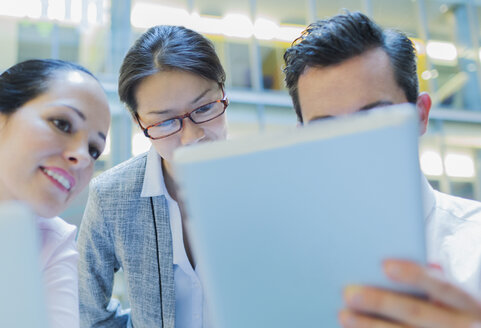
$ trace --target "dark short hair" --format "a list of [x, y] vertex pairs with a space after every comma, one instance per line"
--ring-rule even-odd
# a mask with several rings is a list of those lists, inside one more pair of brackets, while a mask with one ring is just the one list
[[418, 95], [418, 80], [416, 68], [416, 61], [415, 48], [412, 41], [403, 33], [395, 30], [389, 29], [384, 30], [362, 13], [356, 12], [337, 15], [325, 20], [320, 20], [308, 26], [301, 36], [293, 42], [291, 47], [287, 49], [284, 55], [285, 66], [284, 71], [286, 84], [292, 99], [295, 110], [299, 121], [303, 123], [298, 95], [298, 80], [307, 67], [324, 67], [338, 64], [351, 58], [362, 54], [374, 48], [380, 48], [384, 50], [390, 59], [396, 81], [404, 92], [408, 102], [415, 103]]
[[137, 102], [135, 98], [135, 91], [143, 79], [162, 71], [180, 70], [192, 73], [209, 80], [215, 81], [223, 88], [225, 81], [225, 73], [212, 43], [207, 39], [195, 31], [179, 26], [172, 26], [160, 25], [151, 28], [141, 35], [129, 50], [121, 66], [118, 87], [120, 99], [134, 116], [137, 111]]
[[59, 72], [76, 71], [81, 71], [91, 76], [97, 80], [94, 75], [82, 66], [66, 61], [51, 59], [34, 59], [21, 62], [9, 68], [0, 75], [0, 113], [7, 115], [14, 113], [20, 107], [32, 99], [47, 91], [51, 82]]

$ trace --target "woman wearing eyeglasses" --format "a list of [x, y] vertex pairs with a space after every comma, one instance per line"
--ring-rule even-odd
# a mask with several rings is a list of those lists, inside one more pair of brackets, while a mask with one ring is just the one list
[[[175, 328], [208, 327], [202, 286], [192, 258], [185, 228], [186, 218], [180, 209], [175, 176], [171, 165], [174, 149], [198, 143], [224, 139], [226, 135], [226, 121], [224, 113], [228, 104], [224, 91], [225, 74], [211, 42], [196, 32], [182, 27], [168, 26], [157, 26], [150, 29], [139, 38], [126, 55], [120, 71], [119, 86], [120, 99], [124, 102], [135, 120], [152, 143], [151, 151], [127, 161], [102, 174], [91, 182], [89, 198], [80, 231], [78, 243], [80, 255], [79, 274], [81, 327], [154, 327]], [[124, 271], [131, 310], [122, 310], [116, 300], [111, 299], [114, 275], [120, 268]]]

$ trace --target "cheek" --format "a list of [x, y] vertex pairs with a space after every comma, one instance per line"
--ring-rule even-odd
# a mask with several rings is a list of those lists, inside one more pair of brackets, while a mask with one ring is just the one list
[[20, 160], [34, 164], [40, 165], [42, 163], [34, 163], [37, 161], [41, 161], [50, 156], [57, 155], [63, 147], [62, 140], [46, 125], [38, 127], [32, 126], [28, 127], [28, 133], [16, 133], [16, 135], [11, 134], [9, 145], [10, 156]]
[[0, 169], [8, 175], [12, 177], [26, 177], [30, 178], [31, 174], [36, 172], [43, 159], [50, 154], [49, 149], [55, 146], [55, 142], [44, 141], [41, 135], [33, 135], [36, 137], [28, 137], [20, 135], [16, 138], [8, 138], [9, 142], [2, 143], [0, 150], [0, 158], [5, 159], [0, 166]]
[[207, 123], [204, 127], [205, 134], [212, 140], [221, 140], [226, 139], [227, 133], [227, 126], [226, 115], [224, 115], [220, 117], [219, 118]]
[[165, 160], [168, 162], [171, 162], [173, 158], [173, 154], [175, 150], [176, 149], [181, 146], [180, 140], [178, 134], [177, 134], [170, 137], [163, 139], [156, 140], [152, 141], [152, 144], [157, 153]]
[[78, 180], [75, 182], [77, 183], [73, 197], [74, 197], [80, 193], [89, 183], [92, 177], [93, 173], [93, 169], [94, 167], [92, 163], [89, 167], [84, 170], [78, 175]]

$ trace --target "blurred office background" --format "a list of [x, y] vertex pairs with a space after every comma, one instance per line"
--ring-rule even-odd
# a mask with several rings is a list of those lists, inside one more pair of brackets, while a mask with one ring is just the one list
[[[83, 64], [98, 76], [109, 94], [113, 116], [107, 149], [96, 165], [97, 173], [148, 149], [149, 142], [140, 132], [118, 100], [116, 90], [118, 69], [125, 53], [134, 40], [150, 26], [161, 24], [185, 25], [202, 33], [213, 41], [227, 73], [227, 93], [231, 101], [228, 111], [231, 137], [278, 129], [297, 124], [283, 80], [283, 52], [309, 23], [341, 12], [343, 8], [366, 13], [383, 26], [397, 28], [407, 33], [415, 42], [418, 52], [418, 66], [421, 90], [430, 92], [434, 101], [428, 133], [422, 139], [420, 149], [421, 167], [434, 187], [448, 193], [481, 200], [481, 93], [480, 42], [481, 0], [346, 0], [338, 1], [316, 0], [76, 0], [1, 0], [0, 5], [0, 22], [2, 51], [0, 55], [0, 69], [3, 70], [17, 62], [31, 58], [58, 58]], [[87, 194], [87, 190], [63, 215], [64, 219], [79, 225]]]

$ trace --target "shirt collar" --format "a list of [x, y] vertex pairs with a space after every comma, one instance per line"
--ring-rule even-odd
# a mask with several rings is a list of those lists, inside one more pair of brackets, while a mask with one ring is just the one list
[[424, 175], [422, 175], [421, 182], [421, 186], [423, 202], [423, 210], [424, 218], [427, 219], [430, 214], [435, 206], [435, 198], [434, 191], [433, 189]]
[[162, 165], [162, 158], [158, 154], [152, 145], [147, 155], [147, 159], [142, 190], [141, 197], [153, 197], [167, 194], [165, 185], [164, 181]]

